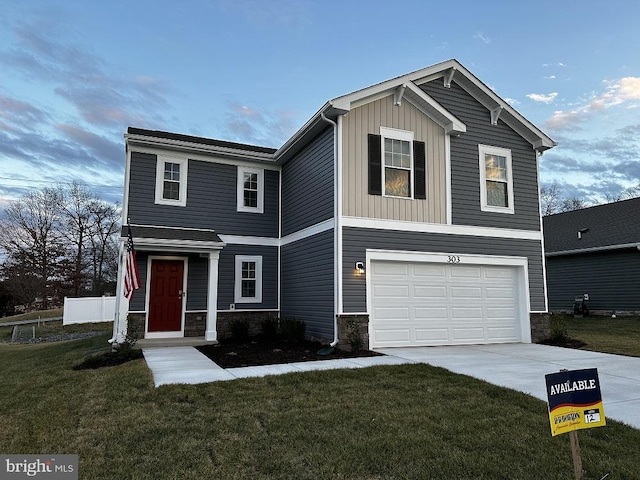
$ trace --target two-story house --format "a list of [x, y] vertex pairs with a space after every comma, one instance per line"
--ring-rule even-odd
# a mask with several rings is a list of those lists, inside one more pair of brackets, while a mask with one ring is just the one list
[[[120, 308], [147, 338], [196, 337], [213, 341], [224, 335], [233, 318], [248, 318], [256, 325], [267, 316], [294, 317], [305, 320], [308, 335], [335, 343], [347, 318], [357, 318], [368, 333], [370, 347], [533, 341], [547, 310], [538, 178], [538, 155], [556, 144], [457, 61], [452, 59], [330, 100], [278, 150], [178, 134], [130, 128], [126, 135], [124, 219], [131, 225], [142, 285], [129, 305]], [[126, 315], [122, 314], [113, 330], [119, 335], [126, 329]]]

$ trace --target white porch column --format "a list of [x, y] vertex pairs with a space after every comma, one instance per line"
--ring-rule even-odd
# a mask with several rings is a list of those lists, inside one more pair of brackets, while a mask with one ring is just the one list
[[217, 340], [217, 329], [216, 325], [217, 313], [217, 299], [218, 277], [219, 250], [209, 251], [209, 277], [207, 301], [207, 314], [205, 336], [205, 340], [209, 341], [213, 341]]

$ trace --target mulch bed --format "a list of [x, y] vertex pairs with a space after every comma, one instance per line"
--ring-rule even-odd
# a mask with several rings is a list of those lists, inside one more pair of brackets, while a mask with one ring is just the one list
[[207, 345], [195, 347], [201, 352], [221, 367], [226, 368], [267, 365], [298, 362], [377, 356], [381, 354], [367, 350], [352, 352], [345, 351], [335, 348], [331, 354], [322, 355], [317, 353], [326, 346], [319, 342], [305, 341], [299, 342], [269, 341], [258, 338], [253, 338], [245, 342], [239, 342], [223, 341], [216, 345]]
[[143, 358], [143, 352], [139, 349], [128, 349], [124, 350], [110, 351], [92, 355], [86, 358], [79, 364], [73, 366], [72, 369], [76, 370], [95, 369], [120, 365], [136, 359]]
[[539, 342], [539, 343], [552, 346], [555, 346], [568, 348], [579, 349], [587, 345], [586, 343], [576, 339], [566, 338], [568, 339], [557, 340], [547, 339]]

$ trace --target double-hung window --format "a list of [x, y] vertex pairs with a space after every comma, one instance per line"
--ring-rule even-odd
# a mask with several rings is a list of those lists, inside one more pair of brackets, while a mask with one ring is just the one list
[[380, 130], [382, 138], [383, 160], [384, 164], [383, 173], [384, 196], [409, 198], [413, 197], [412, 181], [413, 161], [413, 132], [406, 131], [381, 127]]
[[480, 195], [481, 193], [481, 210], [484, 211], [514, 214], [512, 167], [511, 151], [507, 149], [479, 144]]
[[263, 213], [264, 209], [264, 169], [244, 167], [238, 167], [237, 190], [237, 211], [242, 212], [259, 213]]
[[188, 160], [180, 158], [166, 157], [158, 156], [156, 167], [156, 180], [155, 203], [159, 204], [183, 206], [186, 206], [187, 182], [187, 174]]
[[380, 134], [368, 134], [368, 194], [373, 195], [380, 195], [394, 198], [417, 199], [426, 199], [426, 151], [424, 142], [414, 140], [414, 132], [380, 126]]
[[247, 256], [239, 255], [235, 257], [235, 303], [261, 303], [262, 299], [262, 256]]

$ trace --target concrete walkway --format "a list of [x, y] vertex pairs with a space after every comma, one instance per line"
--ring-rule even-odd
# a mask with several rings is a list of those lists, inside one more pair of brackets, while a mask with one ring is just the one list
[[192, 347], [143, 348], [143, 352], [148, 365], [152, 372], [155, 386], [170, 384], [193, 384], [305, 371], [341, 368], [359, 368], [377, 365], [395, 365], [407, 363], [424, 363], [445, 368], [453, 372], [478, 378], [494, 384], [529, 394], [547, 402], [545, 375], [565, 368], [569, 370], [591, 368], [598, 369], [606, 418], [616, 419], [636, 428], [640, 428], [640, 358], [629, 357], [534, 344], [500, 344], [492, 345], [450, 346], [379, 349], [387, 356], [292, 363], [288, 364], [223, 369]]

